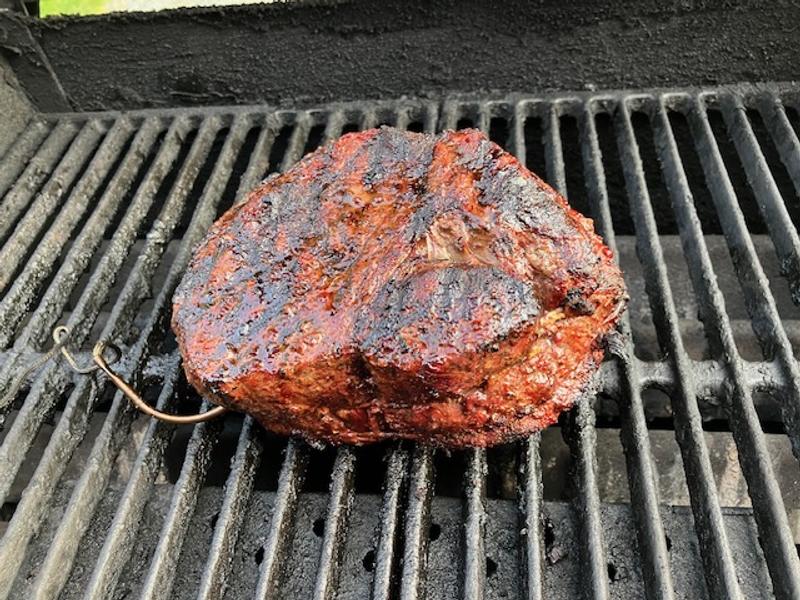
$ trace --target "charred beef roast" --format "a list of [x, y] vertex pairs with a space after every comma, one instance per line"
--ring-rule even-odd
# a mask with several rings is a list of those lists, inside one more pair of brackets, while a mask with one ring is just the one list
[[580, 396], [603, 358], [602, 337], [614, 328], [627, 301], [622, 275], [589, 220], [569, 208], [565, 199], [479, 131], [467, 130], [431, 135], [381, 128], [346, 135], [310, 154], [286, 173], [270, 177], [215, 223], [198, 249], [174, 297], [173, 325], [189, 382], [207, 399], [253, 415], [266, 429], [315, 441], [360, 444], [391, 438], [405, 438], [447, 446], [484, 446], [503, 442], [549, 425]]

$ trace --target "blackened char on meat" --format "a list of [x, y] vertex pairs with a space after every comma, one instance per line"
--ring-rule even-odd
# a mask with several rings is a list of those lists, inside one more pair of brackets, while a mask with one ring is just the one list
[[603, 358], [601, 338], [614, 328], [626, 301], [622, 276], [589, 220], [569, 208], [563, 197], [478, 131], [446, 132], [435, 136], [381, 128], [346, 135], [309, 155], [285, 174], [268, 179], [216, 222], [198, 248], [174, 299], [173, 322], [188, 379], [205, 398], [253, 415], [267, 430], [335, 443], [365, 443], [390, 438], [406, 438], [452, 447], [493, 445], [545, 427], [576, 400]]

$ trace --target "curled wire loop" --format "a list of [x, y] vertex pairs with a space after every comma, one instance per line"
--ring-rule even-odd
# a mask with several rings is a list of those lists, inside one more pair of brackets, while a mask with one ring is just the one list
[[[56, 327], [52, 332], [52, 336], [55, 343], [53, 350], [59, 350], [64, 358], [72, 369], [79, 374], [87, 375], [92, 373], [100, 368], [97, 364], [90, 364], [87, 366], [80, 366], [73, 355], [66, 347], [66, 343], [70, 333], [69, 329], [65, 326], [61, 325]], [[112, 352], [113, 356], [107, 360], [107, 364], [115, 364], [121, 357], [121, 352], [117, 346], [109, 343], [106, 347]]]
[[111, 365], [119, 361], [122, 355], [120, 349], [112, 343], [101, 341], [97, 342], [92, 351], [93, 364], [82, 366], [78, 364], [74, 357], [65, 346], [69, 333], [68, 327], [58, 326], [53, 331], [53, 338], [55, 342], [54, 350], [58, 349], [72, 369], [80, 374], [87, 375], [100, 369], [108, 378], [138, 410], [152, 417], [168, 423], [181, 425], [199, 423], [211, 420], [220, 416], [228, 411], [226, 407], [218, 406], [205, 412], [193, 415], [174, 415], [160, 411], [147, 404], [137, 391], [112, 369]]

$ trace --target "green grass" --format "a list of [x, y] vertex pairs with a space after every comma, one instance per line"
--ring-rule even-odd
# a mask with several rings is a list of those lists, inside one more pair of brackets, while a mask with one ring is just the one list
[[40, 0], [40, 15], [44, 17], [62, 14], [79, 15], [84, 15], [103, 14], [109, 12], [109, 0]]
[[124, 11], [149, 11], [196, 6], [250, 4], [262, 2], [266, 0], [40, 0], [39, 14], [43, 17], [59, 15], [93, 15]]

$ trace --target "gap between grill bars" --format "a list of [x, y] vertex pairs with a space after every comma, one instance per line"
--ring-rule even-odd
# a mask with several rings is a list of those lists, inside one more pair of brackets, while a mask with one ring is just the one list
[[200, 401], [185, 381], [169, 325], [171, 296], [196, 243], [215, 219], [266, 175], [287, 169], [309, 151], [345, 132], [387, 124], [419, 132], [476, 126], [545, 178], [596, 224], [625, 271], [633, 302], [620, 327], [627, 341], [598, 374], [598, 395], [578, 404], [557, 426], [507, 447], [451, 453], [404, 443], [322, 450], [265, 434], [249, 417], [231, 415], [218, 422], [180, 428], [139, 417], [113, 388], [101, 382], [97, 390], [55, 362], [31, 376], [13, 402], [0, 408], [5, 423], [0, 438], [0, 597], [106, 598], [129, 594], [146, 598], [542, 598], [580, 593], [593, 598], [800, 597], [800, 470], [800, 376], [795, 355], [800, 347], [800, 266], [797, 227], [800, 217], [800, 87], [779, 85], [698, 90], [338, 104], [311, 110], [197, 109], [35, 116], [0, 162], [0, 393], [46, 348], [53, 325], [66, 322], [84, 351], [98, 337], [114, 339], [126, 350], [120, 369], [160, 410], [197, 410]]

